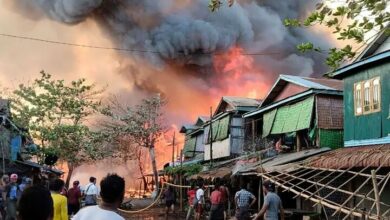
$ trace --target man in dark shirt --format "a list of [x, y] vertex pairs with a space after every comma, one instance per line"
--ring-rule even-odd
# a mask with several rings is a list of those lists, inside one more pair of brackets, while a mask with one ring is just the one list
[[67, 194], [68, 200], [68, 212], [69, 216], [74, 215], [78, 212], [80, 208], [80, 204], [81, 192], [79, 186], [79, 181], [74, 181], [73, 183], [73, 187], [70, 189], [69, 190]]

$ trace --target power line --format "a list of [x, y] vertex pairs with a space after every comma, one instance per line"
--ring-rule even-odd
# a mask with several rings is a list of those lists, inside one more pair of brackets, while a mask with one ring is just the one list
[[[68, 42], [56, 41], [39, 38], [25, 36], [0, 33], [0, 36], [19, 39], [34, 41], [42, 42], [44, 43], [57, 44], [66, 46], [79, 47], [95, 49], [109, 50], [122, 51], [130, 52], [147, 53], [153, 53], [160, 54], [160, 52], [156, 51], [149, 50], [135, 49], [124, 48], [112, 47], [99, 46], [83, 44], [72, 43]], [[240, 55], [257, 56], [282, 54], [282, 52], [269, 52], [265, 53], [240, 53]], [[214, 52], [206, 53], [199, 52], [197, 53], [193, 53], [191, 54], [208, 55], [222, 55], [226, 53], [218, 53]], [[178, 51], [175, 52], [178, 53], [184, 54], [184, 52]]]

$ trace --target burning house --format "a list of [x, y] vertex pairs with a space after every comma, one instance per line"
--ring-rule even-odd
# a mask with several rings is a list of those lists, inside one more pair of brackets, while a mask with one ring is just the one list
[[[259, 108], [244, 115], [248, 125], [246, 135], [255, 144], [258, 139], [266, 139], [262, 143], [271, 143], [271, 145], [276, 145], [278, 152], [292, 152], [315, 147], [324, 147], [337, 148], [342, 146], [343, 130], [343, 95], [342, 81], [319, 78], [312, 78], [287, 75], [280, 75]], [[262, 146], [264, 149], [268, 146]]]

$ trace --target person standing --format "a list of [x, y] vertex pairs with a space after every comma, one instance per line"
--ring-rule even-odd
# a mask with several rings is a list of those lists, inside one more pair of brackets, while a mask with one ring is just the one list
[[175, 204], [176, 196], [175, 198], [175, 193], [172, 186], [168, 186], [167, 190], [165, 191], [163, 196], [164, 196], [165, 201], [166, 205], [166, 217], [167, 217], [169, 213], [169, 209], [171, 209], [173, 214], [174, 214], [175, 210], [174, 208]]
[[200, 220], [200, 219], [203, 214], [203, 207], [205, 203], [204, 194], [204, 184], [202, 180], [199, 184], [199, 187], [197, 191], [196, 192], [196, 205], [195, 210], [196, 208], [196, 220]]
[[37, 185], [26, 188], [23, 192], [19, 201], [18, 208], [18, 220], [53, 220], [53, 201], [49, 190], [42, 186]]
[[194, 209], [194, 202], [196, 194], [196, 192], [195, 188], [193, 184], [191, 184], [191, 186], [190, 191], [189, 189], [187, 193], [188, 199], [188, 208], [189, 206], [186, 218], [186, 220], [189, 220], [191, 216]]
[[125, 183], [124, 179], [116, 174], [108, 174], [100, 183], [101, 192], [100, 193], [102, 199], [102, 203], [100, 205], [87, 207], [82, 209], [74, 216], [73, 220], [126, 220], [118, 214], [117, 215], [119, 205], [120, 206], [124, 198], [125, 188]]
[[10, 178], [10, 182], [5, 188], [5, 192], [3, 192], [3, 198], [5, 198], [6, 206], [6, 215], [5, 220], [15, 220], [17, 216], [17, 204], [19, 197], [20, 199], [21, 192], [19, 187], [17, 183], [18, 179], [18, 175], [16, 174], [11, 174]]
[[79, 211], [80, 207], [81, 192], [79, 186], [79, 181], [75, 181], [73, 182], [73, 186], [70, 190], [69, 188], [67, 195], [68, 199], [68, 212], [69, 216], [76, 214]]
[[27, 177], [24, 177], [22, 180], [22, 182], [19, 186], [19, 187], [22, 193], [26, 188], [31, 187], [32, 183], [32, 179]]
[[219, 183], [216, 183], [214, 187], [214, 191], [212, 192], [210, 197], [211, 203], [210, 216], [210, 220], [223, 220], [224, 218], [223, 212], [222, 197], [222, 192], [221, 194]]
[[0, 182], [0, 219], [5, 219], [5, 205], [6, 197], [5, 190], [6, 192], [6, 187], [9, 183], [9, 176], [7, 175], [3, 175]]
[[242, 183], [240, 188], [242, 189], [240, 191], [236, 192], [235, 197], [236, 212], [236, 216], [237, 220], [249, 220], [250, 218], [250, 216], [249, 209], [254, 205], [256, 201], [256, 197], [250, 192], [246, 190], [246, 184], [244, 183]]
[[98, 194], [98, 189], [96, 185], [96, 178], [94, 177], [90, 177], [89, 181], [90, 181], [88, 185], [85, 186], [85, 192], [84, 190], [85, 200], [85, 206], [90, 206], [97, 205], [97, 199], [99, 192]]
[[60, 194], [65, 184], [63, 180], [59, 179], [54, 179], [56, 180], [51, 181], [49, 185], [49, 188], [51, 192], [51, 196], [53, 200], [53, 205], [54, 215], [53, 220], [68, 220], [67, 202], [67, 198], [64, 196]]
[[220, 192], [221, 190], [221, 201], [223, 209], [224, 219], [225, 220], [228, 218], [228, 213], [230, 197], [230, 193], [228, 187], [223, 183], [225, 182], [221, 181]]
[[280, 220], [284, 220], [284, 211], [280, 197], [275, 193], [275, 187], [273, 183], [268, 180], [263, 183], [263, 190], [265, 194], [264, 203], [262, 208], [259, 213], [258, 213], [254, 219], [255, 220], [259, 219], [264, 216], [264, 220], [278, 220], [279, 218], [279, 212], [280, 214]]

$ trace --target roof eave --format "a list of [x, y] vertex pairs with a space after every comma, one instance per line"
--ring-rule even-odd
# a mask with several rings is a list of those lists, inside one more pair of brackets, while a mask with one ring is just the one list
[[345, 78], [345, 75], [351, 71], [355, 69], [361, 68], [370, 64], [372, 64], [376, 62], [388, 59], [390, 59], [390, 50], [388, 50], [383, 52], [367, 58], [350, 64], [341, 68], [337, 69], [337, 70], [327, 74], [329, 77], [337, 79], [341, 79]]
[[315, 89], [311, 89], [306, 91], [305, 91], [281, 100], [272, 104], [262, 107], [261, 108], [251, 112], [249, 112], [243, 115], [243, 118], [249, 118], [267, 111], [280, 106], [294, 101], [311, 95], [316, 94], [338, 95], [343, 96], [343, 92], [342, 91], [334, 90], [323, 90]]

